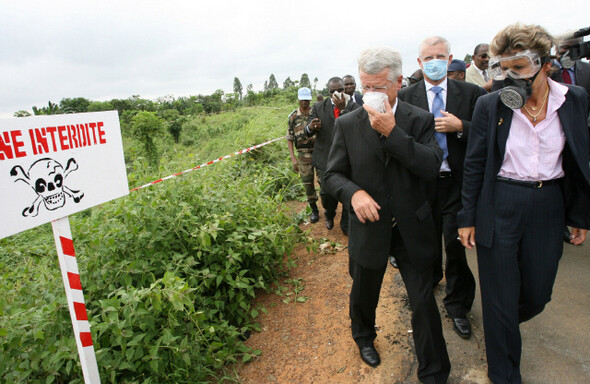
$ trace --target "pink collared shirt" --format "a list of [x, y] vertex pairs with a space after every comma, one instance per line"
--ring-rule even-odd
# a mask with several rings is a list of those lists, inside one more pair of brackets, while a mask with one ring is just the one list
[[548, 78], [549, 90], [546, 118], [534, 127], [527, 117], [518, 109], [513, 109], [514, 114], [511, 123], [509, 135], [506, 144], [506, 150], [502, 165], [498, 175], [507, 178], [524, 181], [543, 181], [564, 177], [562, 165], [562, 153], [566, 140], [557, 111], [565, 101], [565, 95], [568, 91], [567, 87]]

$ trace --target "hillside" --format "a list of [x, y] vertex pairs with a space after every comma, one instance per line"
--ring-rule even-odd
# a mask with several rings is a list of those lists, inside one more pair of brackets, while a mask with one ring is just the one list
[[[270, 290], [270, 286], [290, 265], [288, 258], [295, 244], [305, 240], [297, 226], [297, 218], [280, 212], [283, 203], [299, 196], [299, 180], [288, 168], [286, 144], [281, 140], [263, 148], [198, 170], [158, 185], [133, 192], [128, 196], [74, 215], [70, 219], [97, 359], [103, 383], [189, 383], [215, 381], [225, 376], [224, 367], [237, 360], [246, 360], [259, 353], [242, 344], [242, 335], [257, 328], [255, 321], [260, 309], [251, 302], [259, 292]], [[0, 265], [3, 275], [0, 284], [0, 382], [82, 383], [82, 378], [51, 231], [49, 224], [0, 240]], [[185, 115], [177, 144], [162, 117], [154, 113], [161, 125], [152, 137], [157, 156], [155, 165], [137, 131], [136, 120], [127, 110], [121, 117], [125, 156], [130, 188], [188, 169], [213, 159], [285, 134], [287, 115], [293, 107], [278, 96], [265, 105], [212, 114]]]

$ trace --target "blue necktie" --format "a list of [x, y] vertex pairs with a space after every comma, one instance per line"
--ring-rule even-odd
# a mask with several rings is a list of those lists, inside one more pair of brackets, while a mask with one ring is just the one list
[[[432, 105], [432, 112], [435, 117], [444, 117], [440, 110], [444, 110], [444, 104], [441, 93], [442, 88], [438, 86], [434, 86], [430, 89], [435, 93], [435, 96]], [[439, 145], [444, 152], [443, 159], [445, 159], [448, 157], [447, 138], [445, 133], [435, 132], [435, 136]]]

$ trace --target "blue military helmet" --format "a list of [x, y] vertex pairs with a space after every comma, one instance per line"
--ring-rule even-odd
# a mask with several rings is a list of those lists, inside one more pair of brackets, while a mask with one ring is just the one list
[[306, 87], [301, 87], [303, 88], [299, 88], [298, 93], [298, 100], [312, 100], [312, 93], [310, 89]]

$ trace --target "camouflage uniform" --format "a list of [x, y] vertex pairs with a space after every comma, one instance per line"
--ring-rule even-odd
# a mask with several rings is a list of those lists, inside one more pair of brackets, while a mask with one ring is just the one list
[[312, 165], [312, 156], [315, 137], [307, 137], [304, 129], [307, 124], [309, 114], [303, 114], [298, 107], [289, 116], [287, 140], [293, 141], [298, 153], [298, 164], [300, 176], [305, 188], [306, 193], [309, 204], [314, 204], [317, 200], [317, 196], [314, 184], [314, 168]]

